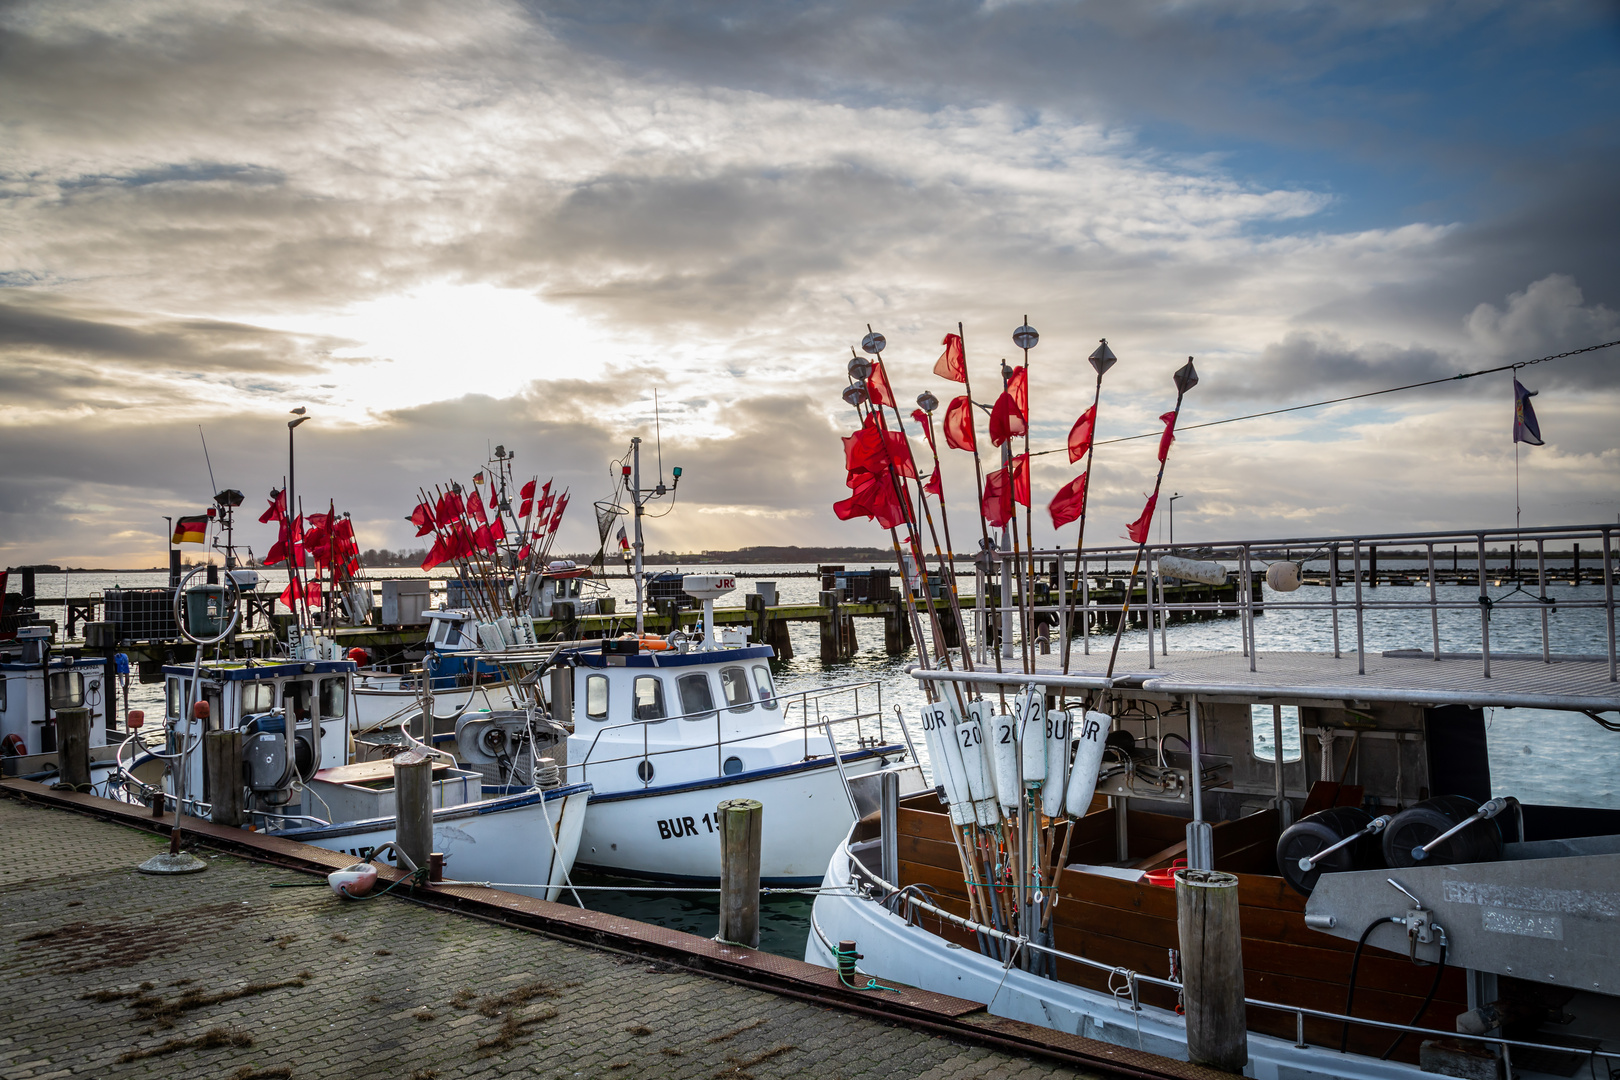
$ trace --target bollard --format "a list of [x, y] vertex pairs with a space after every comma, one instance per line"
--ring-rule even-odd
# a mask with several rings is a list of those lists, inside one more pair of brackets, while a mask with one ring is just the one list
[[1242, 1072], [1248, 1061], [1239, 907], [1238, 880], [1234, 875], [1216, 871], [1183, 869], [1175, 872], [1179, 940], [1182, 966], [1188, 1054], [1192, 1062], [1236, 1073]]
[[61, 786], [79, 792], [89, 792], [91, 783], [89, 752], [90, 728], [90, 710], [86, 708], [63, 708], [55, 710], [59, 780]]
[[429, 867], [432, 850], [432, 758], [418, 751], [412, 750], [395, 756], [392, 760], [395, 782], [396, 822], [395, 843], [416, 868], [425, 870]]
[[211, 806], [211, 820], [217, 824], [230, 827], [241, 827], [245, 822], [243, 767], [243, 736], [240, 728], [207, 732], [204, 737], [204, 749], [208, 791], [207, 798]]
[[721, 863], [721, 891], [717, 940], [758, 949], [760, 938], [760, 880], [762, 833], [762, 802], [751, 799], [731, 799], [720, 802], [716, 811], [720, 821]]

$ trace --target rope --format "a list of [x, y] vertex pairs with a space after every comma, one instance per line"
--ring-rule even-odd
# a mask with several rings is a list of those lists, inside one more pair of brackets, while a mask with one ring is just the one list
[[840, 981], [844, 986], [858, 991], [877, 990], [884, 990], [901, 994], [899, 989], [883, 985], [868, 975], [866, 985], [857, 985], [850, 981], [845, 972], [846, 960], [850, 971], [855, 972], [855, 961], [860, 957], [853, 949], [845, 950], [835, 945], [832, 949], [836, 963], [836, 968]]
[[[1316, 402], [1237, 416], [1203, 423], [1179, 426], [1177, 433], [1277, 415], [1466, 379], [1508, 370], [1517, 370], [1524, 367], [1620, 345], [1620, 339], [1536, 359], [1378, 390], [1343, 396]], [[1094, 445], [1103, 445], [1162, 436], [1162, 431], [1157, 431], [1096, 441]], [[1031, 457], [1068, 451], [1066, 446], [1031, 453]]]

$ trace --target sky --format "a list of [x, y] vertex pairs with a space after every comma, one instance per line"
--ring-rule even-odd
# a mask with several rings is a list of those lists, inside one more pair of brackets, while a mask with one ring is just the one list
[[[255, 510], [286, 473], [288, 410], [309, 410], [296, 434], [298, 494], [352, 513], [362, 547], [419, 547], [406, 520], [418, 487], [471, 478], [497, 443], [513, 451], [518, 477], [554, 477], [574, 495], [558, 549], [595, 547], [588, 503], [613, 496], [612, 465], [635, 435], [684, 473], [673, 512], [649, 524], [648, 548], [685, 551], [765, 544], [888, 545], [876, 524], [837, 521], [830, 506], [846, 494], [839, 439], [857, 420], [840, 398], [850, 351], [870, 326], [886, 334], [889, 375], [902, 401], [961, 389], [930, 374], [944, 335], [962, 324], [981, 401], [1025, 316], [1042, 337], [1030, 356], [1032, 450], [1058, 446], [1094, 388], [1086, 357], [1104, 336], [1121, 360], [1103, 382], [1099, 439], [1152, 431], [1175, 397], [1170, 374], [1194, 355], [1201, 380], [1184, 404], [1184, 425], [1523, 361], [1620, 338], [1620, 5], [1576, 0], [1314, 4], [1297, 0], [561, 3], [49, 2], [0, 4], [0, 565], [144, 566], [164, 561], [166, 516], [201, 512], [217, 488], [238, 487]], [[1511, 374], [1184, 433], [1166, 466], [1181, 541], [1512, 525], [1516, 510]], [[1547, 445], [1520, 448], [1517, 485], [1525, 525], [1616, 521], [1620, 506], [1620, 347], [1523, 368]], [[1098, 447], [1087, 543], [1118, 542], [1154, 482], [1154, 440]], [[1054, 541], [1044, 504], [1079, 472], [1061, 452], [1035, 459], [1036, 542]], [[972, 456], [947, 450], [943, 476], [959, 533], [975, 531]], [[274, 537], [250, 520], [237, 536], [262, 554]]]

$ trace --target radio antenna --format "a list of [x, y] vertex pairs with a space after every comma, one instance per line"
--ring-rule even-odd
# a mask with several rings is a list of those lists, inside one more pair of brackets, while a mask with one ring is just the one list
[[658, 392], [655, 387], [654, 391], [655, 403], [655, 430], [659, 470], [660, 484], [664, 482], [664, 476], [661, 453], [661, 423], [659, 407]]
[[210, 492], [211, 496], [219, 491], [214, 479], [205, 438], [203, 431], [202, 425], [198, 424], [199, 436], [201, 440], [205, 456], [205, 462], [210, 478]]

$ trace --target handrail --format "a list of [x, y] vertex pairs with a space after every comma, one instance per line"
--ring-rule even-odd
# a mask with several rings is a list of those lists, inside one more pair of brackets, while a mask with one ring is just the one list
[[[1296, 1015], [1300, 1019], [1300, 1031], [1305, 1016], [1343, 1023], [1350, 1023], [1442, 1039], [1471, 1039], [1477, 1042], [1532, 1050], [1586, 1054], [1620, 1061], [1620, 1050], [1586, 1049], [1535, 1043], [1496, 1036], [1471, 1034], [1327, 1012], [1307, 1007], [1290, 1005], [1245, 997], [1245, 1005]], [[1136, 983], [1144, 982], [1180, 993], [1184, 988], [1181, 983], [1144, 974], [1077, 955], [955, 915], [908, 892], [904, 899], [909, 907], [921, 908], [972, 933], [984, 935], [1112, 975], [1121, 975], [1128, 981], [1132, 1003], [1137, 1002]], [[846, 848], [851, 869], [889, 895], [903, 893], [900, 888], [884, 880]], [[1133, 1011], [1140, 1011], [1143, 1006], [1133, 1003]], [[868, 902], [878, 902], [872, 898], [860, 896]], [[1295, 1046], [1306, 1046], [1300, 1038]]]

